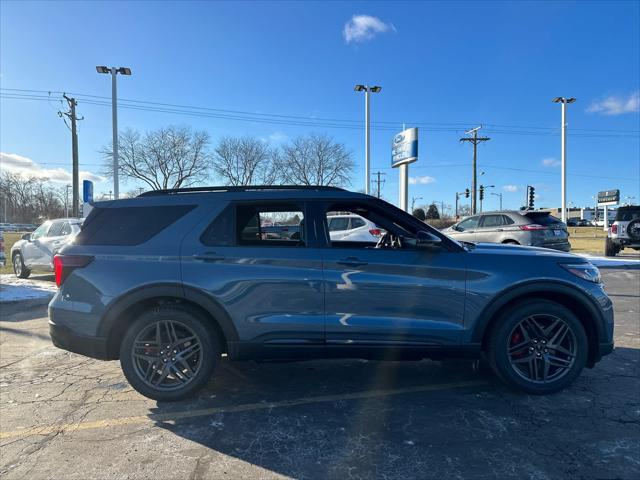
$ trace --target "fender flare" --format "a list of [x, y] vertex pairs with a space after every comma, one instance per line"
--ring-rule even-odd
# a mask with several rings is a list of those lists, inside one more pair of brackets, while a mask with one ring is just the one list
[[481, 343], [491, 321], [501, 309], [511, 302], [520, 298], [525, 299], [540, 294], [551, 293], [570, 298], [579, 303], [589, 312], [596, 335], [596, 342], [600, 342], [605, 336], [605, 320], [600, 310], [593, 299], [586, 293], [567, 283], [555, 281], [537, 281], [533, 280], [525, 283], [512, 286], [496, 295], [492, 301], [484, 308], [473, 328], [471, 342]]
[[224, 308], [212, 297], [192, 288], [176, 283], [163, 283], [143, 286], [128, 292], [119, 298], [114, 304], [109, 306], [98, 329], [98, 336], [108, 337], [120, 316], [132, 306], [143, 301], [160, 297], [171, 297], [185, 300], [196, 305], [207, 313], [215, 320], [222, 331], [227, 342], [238, 342], [238, 333], [230, 317]]

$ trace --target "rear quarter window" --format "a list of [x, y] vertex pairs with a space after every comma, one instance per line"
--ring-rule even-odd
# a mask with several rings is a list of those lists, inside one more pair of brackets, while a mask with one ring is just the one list
[[124, 207], [108, 208], [94, 208], [83, 224], [82, 229], [75, 239], [75, 243], [79, 245], [112, 246], [129, 246], [138, 245], [146, 242], [189, 212], [195, 205], [178, 205], [176, 206]]

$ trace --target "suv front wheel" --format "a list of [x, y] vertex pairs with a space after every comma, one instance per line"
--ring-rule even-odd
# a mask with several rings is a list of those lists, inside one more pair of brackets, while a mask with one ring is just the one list
[[562, 305], [550, 301], [536, 300], [518, 305], [499, 319], [489, 338], [487, 355], [494, 370], [508, 385], [532, 394], [546, 394], [556, 392], [568, 386], [580, 373], [586, 363], [588, 344], [584, 327], [573, 313]]
[[127, 379], [134, 389], [146, 397], [160, 401], [174, 401], [192, 396], [206, 384], [220, 360], [220, 351], [219, 344], [212, 330], [197, 312], [178, 306], [161, 306], [145, 312], [129, 328], [121, 344], [120, 359], [122, 369]]

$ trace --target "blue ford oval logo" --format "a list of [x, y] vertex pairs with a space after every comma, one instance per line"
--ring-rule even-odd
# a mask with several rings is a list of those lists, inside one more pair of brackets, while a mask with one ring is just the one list
[[394, 138], [394, 144], [397, 144], [403, 141], [405, 137], [404, 138], [404, 134], [397, 134]]

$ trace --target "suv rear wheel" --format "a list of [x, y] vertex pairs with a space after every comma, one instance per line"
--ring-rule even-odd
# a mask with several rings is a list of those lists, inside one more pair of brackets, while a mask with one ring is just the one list
[[160, 401], [174, 401], [192, 396], [206, 384], [220, 360], [221, 353], [218, 342], [212, 329], [208, 327], [206, 319], [187, 308], [176, 306], [163, 306], [146, 312], [134, 322], [128, 330], [121, 345], [120, 354], [121, 367], [127, 379], [134, 389], [146, 397]]
[[570, 384], [580, 373], [586, 363], [588, 346], [587, 337], [583, 326], [574, 314], [562, 305], [550, 301], [537, 300], [521, 304], [508, 312], [501, 318], [491, 334], [488, 344], [488, 356], [493, 369], [508, 385], [532, 394], [546, 394], [558, 391]]

